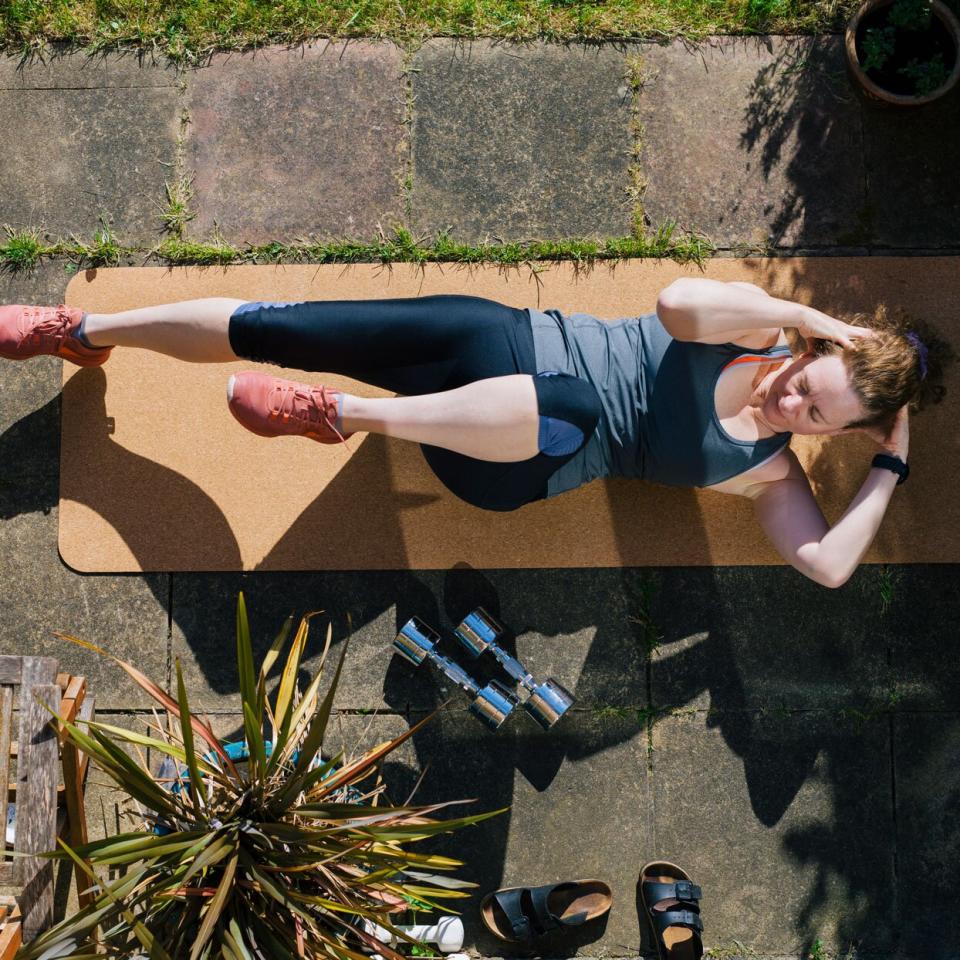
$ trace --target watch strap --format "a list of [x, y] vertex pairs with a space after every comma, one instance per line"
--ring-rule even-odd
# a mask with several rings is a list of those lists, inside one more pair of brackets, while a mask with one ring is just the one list
[[872, 462], [872, 466], [892, 471], [898, 475], [897, 485], [901, 485], [906, 481], [909, 475], [909, 468], [908, 464], [898, 457], [890, 454], [879, 453], [874, 456]]

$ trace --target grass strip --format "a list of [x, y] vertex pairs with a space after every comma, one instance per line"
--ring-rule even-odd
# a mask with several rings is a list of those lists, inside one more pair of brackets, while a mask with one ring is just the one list
[[580, 263], [631, 258], [652, 258], [701, 263], [715, 251], [711, 242], [700, 234], [678, 231], [675, 223], [665, 223], [649, 236], [584, 240], [576, 239], [519, 243], [472, 245], [457, 243], [442, 233], [432, 245], [421, 245], [407, 229], [397, 229], [392, 237], [383, 237], [369, 243], [347, 241], [325, 242], [309, 241], [235, 246], [217, 237], [205, 243], [168, 235], [153, 248], [123, 246], [106, 226], [101, 226], [90, 243], [74, 236], [68, 240], [45, 240], [39, 230], [5, 230], [5, 239], [0, 242], [0, 270], [21, 271], [31, 269], [46, 259], [68, 259], [77, 269], [154, 259], [169, 265], [201, 265], [309, 263], [425, 263], [434, 262], [520, 264], [538, 261], [567, 261]]
[[509, 39], [594, 40], [621, 38], [660, 39], [682, 37], [692, 40], [715, 34], [815, 34], [838, 31], [856, 8], [858, 0], [173, 0], [5, 0], [0, 6], [0, 44], [9, 50], [30, 51], [50, 41], [64, 41], [94, 49], [132, 46], [151, 49], [178, 60], [193, 60], [217, 49], [239, 49], [271, 43], [297, 43], [314, 38], [384, 38], [405, 42], [430, 36], [485, 37]]

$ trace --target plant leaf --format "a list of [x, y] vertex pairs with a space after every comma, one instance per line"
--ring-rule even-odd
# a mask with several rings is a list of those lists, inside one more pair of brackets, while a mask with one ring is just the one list
[[[110, 900], [118, 906], [124, 918], [131, 927], [138, 941], [149, 951], [151, 957], [155, 957], [159, 960], [170, 960], [169, 955], [155, 939], [152, 933], [138, 920], [131, 910], [125, 908], [120, 900], [109, 887], [104, 887], [102, 895]], [[96, 878], [92, 871], [82, 859], [76, 855], [66, 843], [58, 837], [57, 841], [86, 875], [96, 882]]]
[[202, 817], [207, 798], [205, 785], [198, 766], [191, 723], [191, 716], [181, 669], [179, 658], [175, 658], [175, 666], [177, 683], [178, 703], [185, 756], [190, 778], [190, 782], [187, 788], [198, 817]]
[[201, 953], [203, 948], [212, 935], [216, 925], [222, 914], [233, 887], [233, 882], [239, 859], [239, 854], [235, 852], [233, 856], [227, 865], [215, 895], [208, 906], [206, 914], [202, 923], [190, 955], [191, 960], [197, 960]]
[[[60, 638], [100, 653], [111, 659], [124, 670], [133, 681], [171, 713], [179, 718], [179, 710], [175, 701], [165, 692], [136, 668], [93, 644], [57, 630], [54, 635]], [[211, 730], [194, 717], [192, 721], [192, 726], [195, 732], [204, 739], [217, 754], [236, 779], [240, 779], [238, 771]]]
[[300, 792], [311, 763], [318, 752], [323, 741], [336, 692], [349, 646], [349, 634], [343, 641], [340, 659], [330, 686], [319, 709], [312, 720], [307, 734], [300, 745], [298, 760], [281, 795], [280, 804], [287, 804]]
[[[286, 743], [290, 728], [291, 718], [291, 710], [297, 674], [299, 670], [309, 628], [309, 617], [304, 617], [301, 621], [282, 672], [275, 705], [274, 715], [277, 726], [276, 740], [272, 759], [279, 763], [279, 755]], [[275, 765], [272, 761], [271, 768]]]

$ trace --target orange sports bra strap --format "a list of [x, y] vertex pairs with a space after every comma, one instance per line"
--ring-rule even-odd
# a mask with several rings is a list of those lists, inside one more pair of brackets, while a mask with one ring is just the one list
[[789, 355], [787, 352], [780, 354], [757, 355], [749, 354], [743, 354], [731, 360], [723, 366], [721, 373], [736, 365], [746, 363], [752, 363], [754, 364], [781, 361]]

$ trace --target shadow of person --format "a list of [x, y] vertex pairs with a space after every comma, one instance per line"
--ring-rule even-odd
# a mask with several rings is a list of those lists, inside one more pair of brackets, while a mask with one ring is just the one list
[[[198, 544], [192, 552], [202, 566], [240, 567], [240, 549], [229, 523], [216, 503], [197, 484], [170, 468], [125, 449], [111, 439], [112, 424], [105, 407], [106, 377], [99, 367], [79, 371], [63, 387], [63, 402], [83, 424], [83, 442], [62, 447], [61, 500], [75, 501], [102, 516], [134, 555], [140, 569], [175, 570], [182, 566], [181, 527], [172, 530], [169, 517], [190, 517], [190, 528], [197, 533]], [[111, 476], [111, 485], [101, 484], [98, 477]], [[83, 465], [96, 463], [96, 469], [85, 469]]]
[[[59, 395], [15, 422], [0, 435], [0, 461], [5, 465], [4, 480], [10, 484], [5, 496], [0, 501], [0, 519], [8, 520], [23, 514], [35, 512], [49, 513], [58, 503], [56, 479], [57, 471], [55, 452], [50, 450], [49, 438], [56, 435], [59, 423], [60, 402]], [[53, 470], [53, 475], [49, 479], [54, 482], [15, 482], [22, 479], [41, 477]]]
[[438, 499], [436, 494], [396, 491], [389, 467], [388, 437], [370, 434], [324, 489], [287, 529], [281, 538], [258, 565], [257, 569], [295, 569], [306, 552], [322, 567], [324, 553], [328, 552], [332, 562], [338, 563], [349, 544], [335, 541], [323, 542], [325, 530], [331, 527], [328, 518], [350, 517], [349, 532], [351, 540], [376, 544], [377, 558], [383, 569], [404, 569], [408, 564], [406, 538], [400, 522], [402, 512], [428, 505]]

